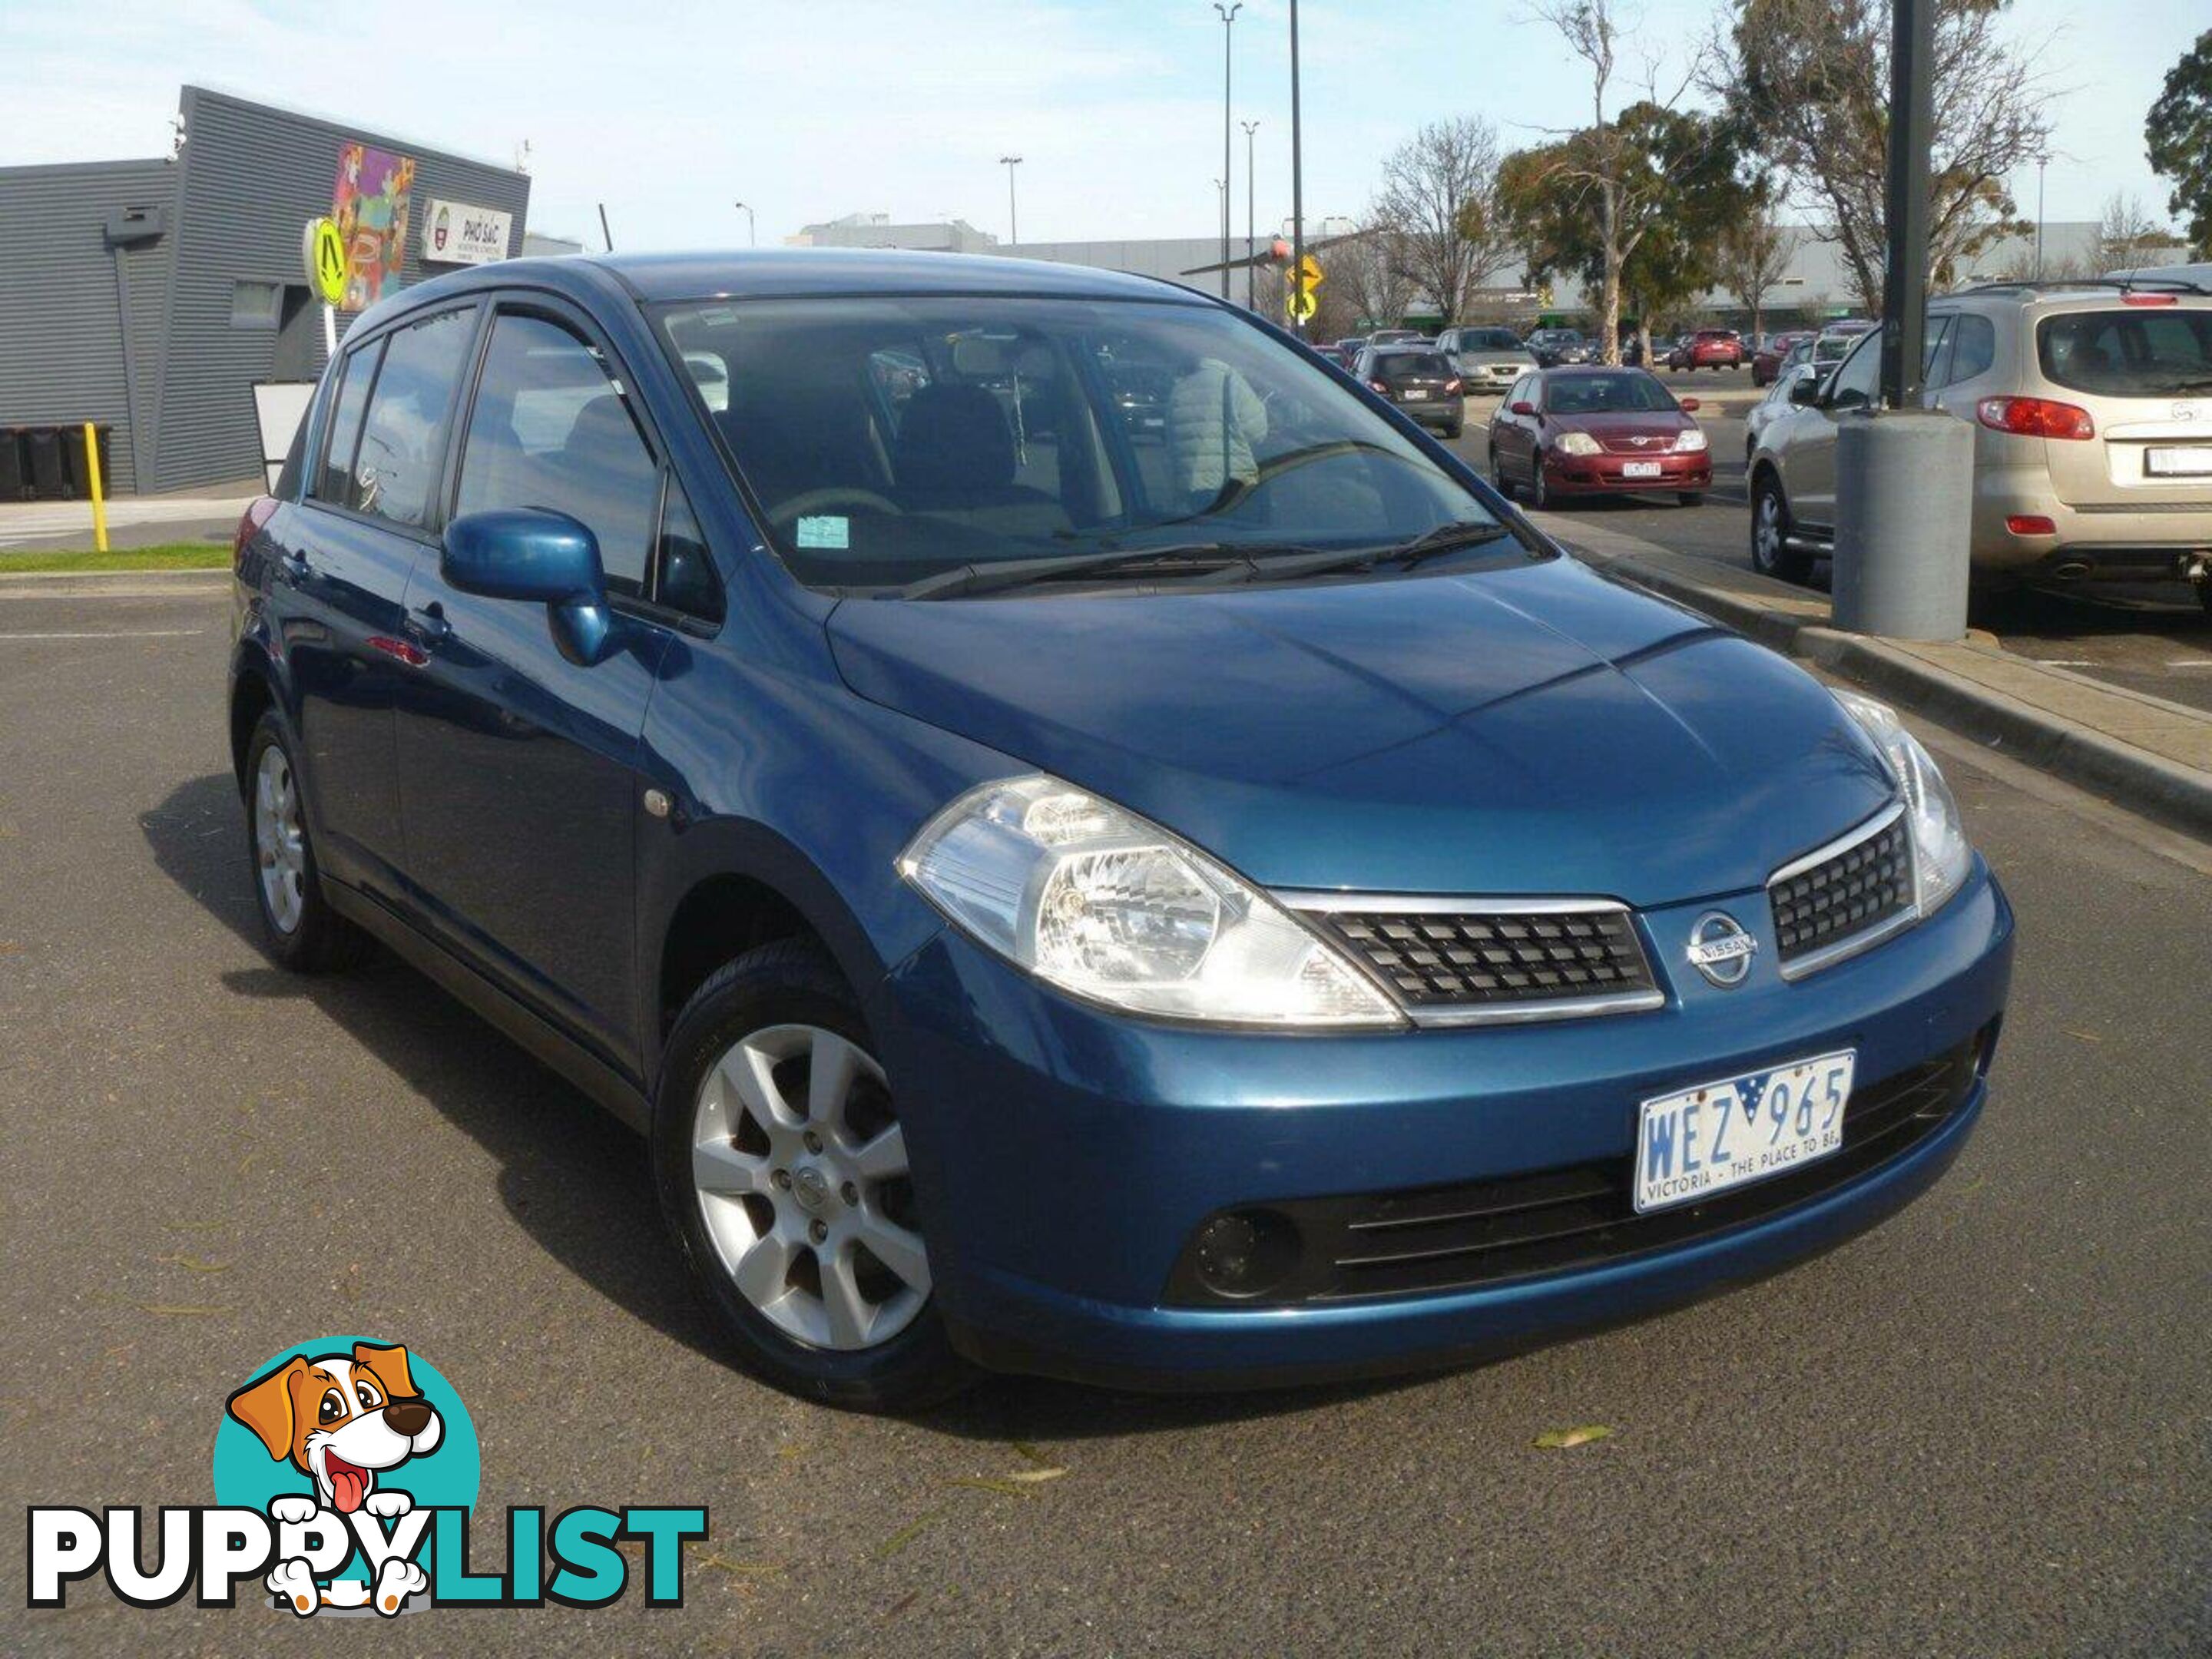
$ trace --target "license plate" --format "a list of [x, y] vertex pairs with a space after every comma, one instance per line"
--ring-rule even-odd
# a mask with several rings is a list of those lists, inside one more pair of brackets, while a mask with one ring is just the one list
[[1836, 1152], [1842, 1146], [1845, 1107], [1855, 1070], [1855, 1050], [1845, 1050], [1656, 1097], [1642, 1103], [1638, 1140], [1634, 1207], [1639, 1212], [1705, 1199], [1729, 1188], [1796, 1170]]
[[1662, 463], [1656, 461], [1631, 461], [1624, 464], [1621, 475], [1626, 477], [1656, 477], [1661, 476], [1662, 471]]
[[2148, 447], [2145, 453], [2146, 473], [2160, 476], [2212, 476], [2212, 446], [2191, 446], [2187, 447]]
[[1428, 394], [1425, 390], [1410, 388], [1403, 391], [1401, 396], [1404, 401], [1419, 401], [1426, 399]]

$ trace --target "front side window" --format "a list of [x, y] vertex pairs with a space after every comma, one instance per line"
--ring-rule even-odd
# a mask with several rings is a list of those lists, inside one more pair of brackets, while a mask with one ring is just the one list
[[339, 503], [400, 526], [419, 529], [429, 525], [432, 497], [445, 445], [447, 413], [473, 331], [476, 313], [471, 309], [444, 312], [393, 332], [386, 340], [382, 364], [371, 394], [347, 495]]
[[802, 581], [838, 588], [897, 586], [974, 564], [1171, 547], [1358, 549], [1393, 545], [1449, 523], [1494, 523], [1479, 498], [1310, 359], [1227, 313], [1183, 302], [1005, 297], [870, 296], [704, 301], [657, 307], [654, 316], [679, 357], [709, 352], [728, 369], [726, 408], [697, 402], [763, 513], [768, 539]]
[[2212, 311], [2138, 305], [2069, 313], [2042, 319], [2035, 329], [2039, 360], [2043, 376], [2057, 386], [2094, 395], [2130, 397], [2196, 395], [2212, 391]]
[[[458, 515], [500, 508], [537, 507], [566, 514], [593, 532], [611, 591], [635, 596], [643, 593], [659, 507], [659, 471], [630, 411], [623, 387], [599, 349], [562, 324], [535, 315], [504, 313], [495, 319], [468, 427], [455, 510]], [[717, 389], [695, 373], [691, 381], [703, 399], [711, 399]]]
[[1880, 376], [1879, 335], [1872, 333], [1863, 335], [1852, 352], [1836, 370], [1827, 391], [1826, 402], [1838, 409], [1872, 405], [1875, 398]]

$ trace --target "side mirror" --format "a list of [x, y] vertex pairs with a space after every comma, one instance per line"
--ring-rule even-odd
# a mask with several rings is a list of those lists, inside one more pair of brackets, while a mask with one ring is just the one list
[[1516, 416], [1534, 416], [1537, 412], [1535, 406], [1527, 399], [1515, 400], [1510, 406], [1510, 412]]
[[1695, 398], [1686, 398], [1679, 400], [1679, 408], [1686, 413], [1695, 413], [1700, 407], [1699, 400]]
[[580, 665], [589, 666], [606, 658], [615, 635], [615, 618], [608, 605], [603, 565], [595, 537], [589, 528], [568, 515], [539, 507], [485, 511], [457, 519], [446, 528], [441, 557], [441, 571], [447, 583], [459, 591], [489, 598], [545, 604], [550, 629], [562, 654]]
[[1795, 405], [1811, 405], [1818, 401], [1820, 383], [1817, 377], [1808, 375], [1800, 379], [1792, 385], [1789, 393], [1789, 401]]

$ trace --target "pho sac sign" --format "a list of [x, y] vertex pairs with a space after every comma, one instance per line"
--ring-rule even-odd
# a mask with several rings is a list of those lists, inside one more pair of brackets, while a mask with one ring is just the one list
[[422, 222], [422, 258], [425, 263], [476, 265], [496, 262], [507, 257], [512, 222], [511, 213], [460, 203], [434, 198], [429, 201]]

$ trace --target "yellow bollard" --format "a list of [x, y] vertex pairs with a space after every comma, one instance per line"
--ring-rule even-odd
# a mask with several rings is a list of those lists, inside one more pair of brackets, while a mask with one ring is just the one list
[[88, 482], [93, 515], [95, 549], [101, 553], [108, 552], [109, 547], [104, 504], [103, 483], [100, 469], [95, 425], [87, 422], [83, 426], [87, 477]]

